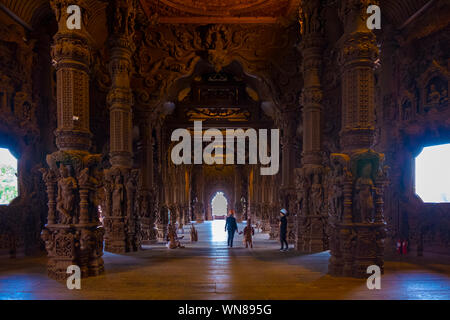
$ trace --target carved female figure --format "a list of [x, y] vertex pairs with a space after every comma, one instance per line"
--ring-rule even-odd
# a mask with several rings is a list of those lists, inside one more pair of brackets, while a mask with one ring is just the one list
[[356, 192], [355, 197], [357, 208], [360, 212], [361, 222], [369, 222], [374, 208], [374, 202], [373, 198], [374, 184], [371, 177], [372, 168], [372, 164], [370, 163], [365, 164], [362, 170], [361, 177], [358, 178], [356, 184]]
[[303, 174], [299, 173], [296, 176], [295, 183], [297, 191], [297, 198], [299, 209], [300, 210], [299, 214], [304, 215], [308, 214], [305, 211], [306, 207], [307, 195], [308, 190], [307, 189], [307, 182]]
[[314, 173], [313, 183], [311, 187], [311, 207], [312, 213], [316, 215], [320, 215], [321, 214], [321, 210], [323, 203], [323, 189], [321, 184], [319, 175], [316, 173], [315, 175]]
[[341, 218], [342, 211], [343, 205], [343, 174], [341, 165], [337, 165], [333, 172], [331, 176], [330, 186], [330, 195], [329, 199], [330, 205], [330, 210], [331, 214], [339, 219]]
[[130, 218], [133, 215], [135, 199], [136, 189], [136, 182], [135, 178], [134, 173], [131, 173], [126, 185], [127, 197], [127, 214]]
[[122, 183], [122, 178], [120, 174], [118, 174], [115, 178], [115, 182], [113, 192], [112, 207], [114, 217], [115, 216], [121, 216], [122, 214], [122, 210], [124, 197], [123, 190], [124, 192], [124, 187]]
[[61, 214], [60, 223], [65, 224], [71, 223], [75, 208], [75, 190], [78, 188], [76, 180], [71, 176], [70, 176], [68, 168], [63, 165], [61, 165], [59, 169], [60, 173], [60, 178], [58, 182], [57, 210]]

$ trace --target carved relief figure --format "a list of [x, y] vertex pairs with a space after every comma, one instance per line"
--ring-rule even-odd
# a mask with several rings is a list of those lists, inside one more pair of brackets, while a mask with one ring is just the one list
[[120, 216], [122, 215], [122, 211], [124, 199], [124, 187], [122, 183], [122, 177], [120, 173], [115, 177], [114, 189], [113, 187], [112, 207], [113, 215], [114, 216]]
[[133, 216], [134, 207], [136, 191], [136, 173], [132, 172], [130, 175], [126, 184], [127, 202], [127, 216], [129, 217]]
[[410, 100], [405, 100], [402, 105], [402, 120], [410, 120], [412, 117], [412, 105]]
[[329, 187], [330, 189], [330, 195], [329, 199], [330, 205], [330, 214], [340, 220], [342, 214], [343, 206], [343, 178], [344, 180], [342, 166], [338, 163], [335, 168], [331, 174], [331, 179]]
[[297, 173], [295, 180], [295, 183], [297, 195], [298, 207], [300, 211], [299, 214], [305, 215], [306, 214], [305, 210], [307, 207], [308, 184], [306, 179], [304, 175], [301, 173]]
[[438, 77], [433, 77], [435, 78], [431, 79], [427, 87], [426, 92], [426, 103], [432, 105], [437, 106], [441, 106], [447, 103], [448, 101], [448, 94], [447, 89], [448, 85], [445, 81]]
[[321, 184], [319, 175], [316, 173], [315, 175], [314, 173], [313, 183], [311, 187], [311, 210], [312, 214], [316, 215], [320, 215], [323, 204], [323, 189]]
[[436, 88], [435, 84], [431, 84], [429, 90], [428, 89], [428, 94], [427, 101], [432, 104], [438, 104], [440, 100], [440, 94], [436, 89]]
[[355, 197], [355, 201], [356, 207], [360, 214], [360, 218], [361, 222], [370, 222], [372, 215], [374, 207], [374, 198], [373, 200], [374, 185], [373, 181], [371, 177], [372, 168], [372, 164], [369, 162], [364, 165], [360, 175], [362, 176], [357, 179], [356, 184], [355, 191], [356, 189]]
[[59, 169], [60, 173], [60, 177], [58, 181], [57, 211], [60, 213], [60, 223], [64, 224], [68, 224], [72, 223], [75, 207], [76, 194], [75, 193], [78, 187], [75, 179], [71, 176], [68, 168], [63, 165], [61, 165]]

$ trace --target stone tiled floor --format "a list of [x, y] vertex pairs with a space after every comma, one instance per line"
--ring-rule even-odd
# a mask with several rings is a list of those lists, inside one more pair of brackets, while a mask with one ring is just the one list
[[[142, 252], [123, 255], [104, 253], [106, 273], [101, 276], [82, 280], [82, 289], [69, 291], [64, 283], [49, 279], [46, 275], [46, 256], [0, 260], [0, 299], [276, 299], [450, 299], [450, 263], [441, 259], [429, 264], [413, 258], [386, 262], [386, 272], [382, 279], [382, 290], [367, 290], [365, 279], [337, 278], [326, 275], [329, 256], [328, 252], [306, 255], [292, 251], [285, 253], [278, 251], [278, 243], [267, 239], [266, 235], [256, 234], [254, 250], [243, 248], [241, 235], [235, 239], [236, 248], [227, 249], [223, 221], [214, 221], [198, 225], [199, 235], [199, 242], [194, 245], [185, 240], [186, 249], [169, 250], [163, 245], [146, 246]], [[185, 237], [189, 239], [187, 228]]]

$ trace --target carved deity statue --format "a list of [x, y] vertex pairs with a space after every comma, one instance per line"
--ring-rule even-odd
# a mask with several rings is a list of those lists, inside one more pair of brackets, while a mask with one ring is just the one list
[[145, 195], [141, 197], [140, 206], [140, 216], [143, 217], [147, 217], [150, 215], [149, 206], [149, 200], [147, 196]]
[[136, 191], [136, 177], [135, 173], [132, 172], [126, 184], [127, 202], [127, 214], [130, 218], [133, 215], [135, 199]]
[[68, 224], [72, 223], [75, 207], [76, 195], [75, 193], [78, 187], [77, 182], [70, 174], [69, 169], [62, 164], [59, 169], [60, 173], [60, 177], [58, 181], [57, 211], [61, 214], [60, 219], [60, 223], [64, 224]]
[[330, 212], [332, 216], [334, 216], [339, 219], [341, 218], [343, 207], [343, 185], [344, 181], [343, 170], [342, 166], [339, 163], [334, 169], [331, 174], [329, 188], [329, 195], [330, 193], [329, 200]]
[[321, 209], [323, 205], [323, 189], [321, 184], [319, 175], [316, 173], [315, 175], [314, 173], [313, 183], [311, 187], [311, 210], [312, 214], [316, 215], [320, 215], [321, 213]]
[[307, 200], [308, 186], [307, 181], [303, 174], [298, 173], [296, 176], [295, 180], [295, 184], [297, 196], [298, 206], [300, 211], [299, 213], [303, 215], [308, 214], [305, 212]]
[[439, 91], [436, 88], [435, 84], [431, 84], [430, 87], [427, 99], [429, 103], [436, 104], [438, 104], [440, 101], [441, 95]]
[[373, 181], [371, 177], [372, 168], [372, 164], [370, 163], [365, 164], [362, 170], [361, 175], [356, 182], [356, 189], [355, 200], [356, 206], [360, 214], [361, 222], [370, 222], [370, 221], [374, 207], [374, 198], [373, 200], [374, 185]]
[[124, 187], [122, 183], [122, 177], [119, 173], [115, 178], [114, 188], [113, 189], [112, 206], [113, 216], [120, 216], [122, 215], [122, 211], [124, 199]]

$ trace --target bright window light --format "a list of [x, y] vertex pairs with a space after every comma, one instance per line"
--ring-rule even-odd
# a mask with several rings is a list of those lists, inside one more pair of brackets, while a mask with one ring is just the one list
[[425, 203], [450, 203], [450, 144], [445, 144], [426, 147], [423, 150], [416, 158], [415, 163], [415, 187], [416, 193]]
[[10, 204], [12, 200], [16, 198], [18, 195], [17, 170], [17, 159], [12, 155], [8, 149], [0, 148], [0, 205], [6, 205]]
[[217, 192], [215, 196], [212, 201], [212, 215], [215, 216], [226, 216], [227, 214], [227, 208], [228, 202], [226, 198], [225, 197], [223, 192]]

